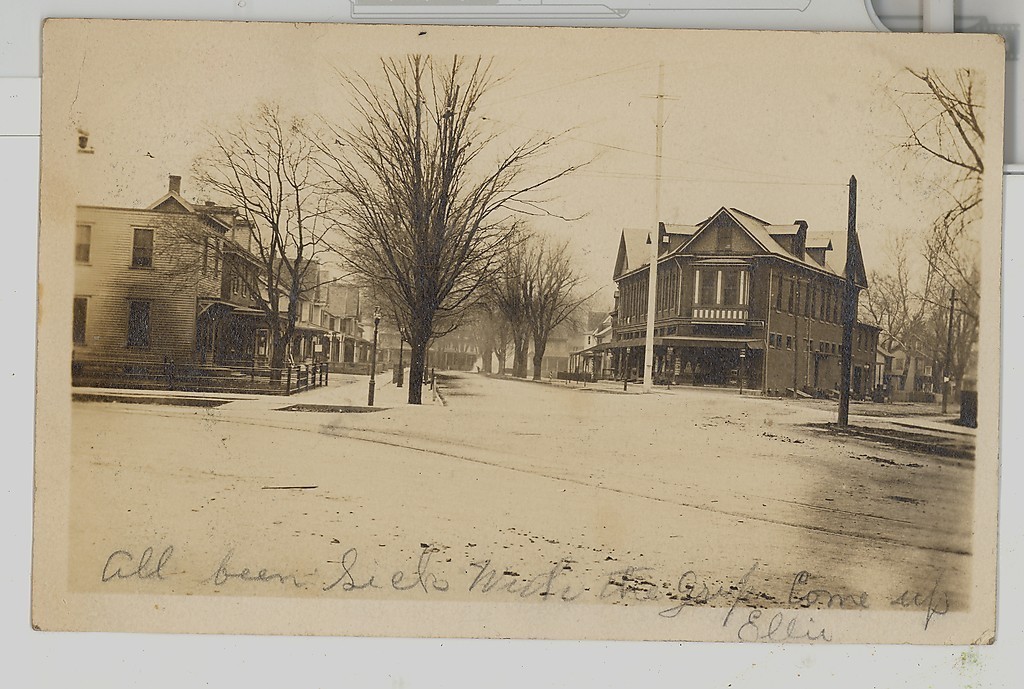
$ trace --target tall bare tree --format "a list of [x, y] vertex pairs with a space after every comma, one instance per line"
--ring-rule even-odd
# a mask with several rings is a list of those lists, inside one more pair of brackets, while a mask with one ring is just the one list
[[985, 138], [981, 125], [978, 76], [970, 69], [958, 69], [949, 74], [941, 74], [931, 69], [919, 70], [907, 69], [917, 87], [899, 92], [898, 104], [909, 134], [901, 145], [919, 160], [930, 175], [929, 179], [944, 201], [942, 211], [934, 220], [926, 244], [925, 259], [942, 275], [977, 295], [979, 286], [972, 278], [973, 267], [977, 260], [977, 243], [969, 232], [973, 222], [980, 218], [985, 163], [983, 157]]
[[333, 128], [333, 145], [322, 145], [324, 169], [338, 191], [336, 210], [340, 230], [346, 240], [343, 255], [350, 268], [375, 285], [375, 290], [390, 300], [411, 345], [409, 403], [420, 404], [422, 374], [429, 342], [459, 326], [515, 234], [512, 214], [536, 210], [530, 193], [574, 170], [567, 166], [552, 174], [537, 174], [531, 163], [551, 147], [556, 137], [534, 138], [497, 154], [496, 134], [485, 133], [479, 108], [486, 92], [496, 83], [489, 61], [456, 57], [447, 62], [415, 55], [381, 62], [380, 78], [373, 81], [357, 76], [345, 79], [356, 113], [353, 125]]
[[533, 345], [533, 380], [540, 380], [543, 360], [548, 342], [555, 329], [576, 317], [582, 306], [594, 295], [583, 293], [583, 278], [573, 264], [568, 242], [557, 244], [541, 238], [535, 238], [527, 251], [526, 308], [530, 334]]
[[300, 303], [311, 298], [326, 280], [320, 269], [320, 259], [332, 249], [326, 236], [330, 226], [325, 222], [326, 200], [323, 178], [315, 161], [318, 152], [302, 119], [284, 117], [278, 105], [264, 104], [251, 116], [240, 120], [231, 128], [210, 130], [212, 145], [194, 162], [194, 172], [201, 187], [237, 211], [236, 224], [242, 235], [235, 238], [234, 247], [254, 269], [239, 271], [249, 295], [263, 312], [271, 338], [271, 366], [279, 369], [283, 364], [300, 315], [298, 311]]
[[[980, 288], [979, 245], [975, 224], [981, 217], [983, 193], [985, 134], [982, 125], [981, 84], [979, 75], [967, 68], [944, 73], [931, 69], [908, 69], [903, 74], [910, 86], [896, 88], [896, 103], [908, 133], [899, 145], [910, 154], [924, 178], [940, 199], [940, 210], [922, 239], [921, 255], [928, 267], [923, 280], [910, 288], [920, 306], [918, 317], [905, 325], [913, 327], [918, 336], [934, 331], [934, 357], [937, 363], [944, 355], [946, 330], [939, 325], [947, 324], [949, 297], [953, 290], [957, 292], [951, 377], [958, 382], [963, 377], [972, 344], [977, 337]], [[898, 267], [893, 279], [904, 283], [897, 289], [907, 292], [910, 276]]]
[[507, 247], [500, 266], [487, 285], [487, 301], [493, 304], [505, 323], [513, 350], [513, 360], [512, 371], [514, 377], [525, 378], [527, 373], [530, 332], [530, 317], [529, 302], [532, 296], [532, 284], [531, 261], [529, 247], [530, 235], [524, 235], [516, 242]]

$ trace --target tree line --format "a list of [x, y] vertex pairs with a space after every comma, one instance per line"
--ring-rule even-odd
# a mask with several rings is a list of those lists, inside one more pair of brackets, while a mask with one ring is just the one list
[[[979, 74], [966, 68], [947, 72], [906, 68], [893, 83], [890, 94], [906, 132], [896, 145], [905, 155], [905, 172], [915, 177], [937, 199], [936, 212], [928, 225], [918, 230], [893, 235], [886, 270], [872, 272], [864, 306], [865, 316], [883, 328], [885, 344], [932, 362], [932, 383], [939, 389], [946, 375], [957, 389], [962, 389], [964, 376], [971, 374], [978, 333], [981, 278], [978, 229], [982, 206], [985, 134], [982, 125], [982, 85]], [[952, 332], [948, 372], [945, 366], [950, 324]], [[952, 320], [949, 315], [951, 298], [953, 302]]]
[[432, 341], [462, 327], [491, 328], [497, 343], [505, 332], [515, 344], [515, 372], [525, 377], [528, 341], [533, 343], [535, 378], [551, 331], [571, 318], [584, 302], [581, 277], [572, 264], [568, 244], [555, 244], [530, 232], [524, 220], [544, 209], [535, 193], [577, 169], [577, 164], [552, 168], [536, 164], [552, 151], [558, 135], [545, 135], [512, 142], [493, 129], [482, 114], [482, 98], [501, 81], [489, 60], [458, 57], [448, 60], [414, 55], [381, 60], [376, 75], [343, 75], [340, 80], [353, 112], [341, 119], [324, 116], [315, 121], [285, 115], [278, 105], [265, 104], [230, 127], [210, 131], [211, 147], [195, 161], [193, 171], [200, 187], [237, 208], [238, 224], [245, 234], [246, 254], [256, 265], [247, 288], [264, 312], [271, 337], [271, 367], [280, 367], [299, 318], [297, 308], [324, 281], [321, 265], [325, 259], [335, 260], [351, 279], [373, 294], [410, 347], [408, 403], [420, 404], [428, 348]]

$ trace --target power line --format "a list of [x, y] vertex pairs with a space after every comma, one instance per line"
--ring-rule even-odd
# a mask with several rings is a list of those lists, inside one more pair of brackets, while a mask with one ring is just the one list
[[[690, 177], [674, 175], [662, 175], [662, 180], [702, 183], [700, 182], [717, 183], [755, 184], [790, 186], [847, 187], [849, 183], [816, 182], [789, 180], [724, 179], [702, 177]], [[573, 175], [602, 177], [641, 181], [655, 179], [655, 175], [644, 173], [618, 172], [603, 172], [576, 170]]]
[[[534, 128], [485, 115], [482, 119], [555, 137], [559, 137], [579, 142], [628, 153], [647, 156], [656, 156], [656, 152], [639, 150], [562, 134], [558, 134], [549, 130]], [[662, 159], [736, 172], [751, 174], [758, 174], [792, 180], [791, 184], [814, 186], [847, 186], [847, 183], [815, 183], [799, 181], [791, 176], [740, 168], [697, 160], [687, 159], [671, 156], [662, 156]], [[689, 181], [705, 181], [698, 179], [679, 178], [675, 179], [685, 179]], [[777, 184], [785, 184], [786, 182], [780, 180]]]
[[559, 88], [571, 86], [591, 80], [606, 76], [630, 71], [654, 64], [651, 60], [624, 67], [621, 67], [587, 76], [517, 95], [505, 97], [489, 103], [490, 105], [494, 105], [535, 95]]

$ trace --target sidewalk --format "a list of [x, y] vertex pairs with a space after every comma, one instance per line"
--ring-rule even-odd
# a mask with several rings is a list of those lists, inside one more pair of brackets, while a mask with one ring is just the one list
[[[72, 387], [72, 400], [77, 401], [109, 402], [181, 406], [220, 407], [236, 411], [246, 410], [251, 411], [272, 410], [294, 405], [313, 405], [365, 407], [368, 399], [369, 376], [352, 374], [331, 374], [327, 385], [286, 396], [245, 393], [215, 392], [197, 392], [151, 389], [94, 388]], [[374, 407], [381, 408], [401, 407], [407, 404], [408, 387], [399, 388], [392, 383], [391, 372], [376, 376]], [[423, 386], [423, 404], [443, 403], [427, 386]]]

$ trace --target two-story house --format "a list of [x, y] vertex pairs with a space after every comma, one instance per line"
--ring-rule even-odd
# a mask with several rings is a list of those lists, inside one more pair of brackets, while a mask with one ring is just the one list
[[[774, 395], [796, 390], [828, 392], [839, 388], [842, 341], [841, 306], [846, 280], [846, 232], [813, 232], [801, 219], [789, 224], [772, 224], [734, 208], [723, 208], [696, 225], [658, 224], [658, 263], [654, 337], [654, 378], [659, 382], [722, 385], [738, 384]], [[639, 378], [643, 375], [646, 329], [650, 248], [647, 230], [623, 230], [613, 275], [617, 285], [615, 316], [611, 348], [616, 377]], [[852, 388], [856, 394], [866, 394], [872, 384], [878, 328], [859, 323], [855, 332]], [[859, 245], [853, 246], [851, 279], [858, 290], [868, 287]]]
[[171, 176], [168, 192], [146, 208], [83, 206], [77, 207], [75, 257], [75, 292], [73, 306], [73, 358], [79, 370], [91, 362], [119, 361], [144, 367], [172, 360], [187, 361], [205, 357], [215, 347], [218, 316], [228, 304], [223, 300], [224, 264], [224, 244], [230, 240], [233, 213], [224, 213], [220, 207], [195, 206], [180, 196], [180, 177]]

